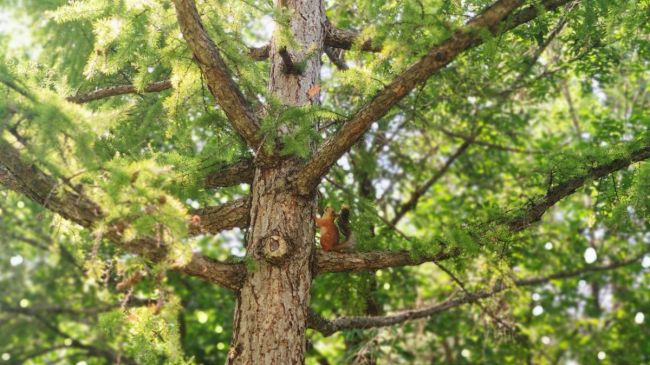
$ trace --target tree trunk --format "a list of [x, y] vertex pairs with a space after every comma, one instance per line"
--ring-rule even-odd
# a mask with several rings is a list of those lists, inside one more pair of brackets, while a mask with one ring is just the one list
[[[229, 364], [304, 364], [306, 342], [305, 335], [312, 277], [311, 264], [315, 232], [312, 217], [316, 214], [317, 202], [314, 194], [310, 197], [299, 196], [296, 192], [286, 189], [286, 177], [296, 174], [300, 162], [292, 158], [280, 160], [277, 164], [265, 164], [257, 167], [252, 187], [252, 200], [250, 226], [246, 257], [253, 263], [248, 267], [248, 275], [238, 296], [233, 328], [234, 332], [228, 359]], [[323, 47], [325, 14], [321, 0], [278, 0], [275, 5], [287, 8], [291, 15], [290, 26], [297, 45], [285, 48], [278, 44], [278, 30], [274, 35], [271, 50], [270, 90], [283, 104], [295, 106], [318, 101], [318, 95], [313, 95], [313, 87], [318, 84], [321, 63], [320, 56]], [[292, 125], [281, 126], [281, 133], [290, 133]], [[296, 70], [290, 67], [292, 63], [305, 65]]]

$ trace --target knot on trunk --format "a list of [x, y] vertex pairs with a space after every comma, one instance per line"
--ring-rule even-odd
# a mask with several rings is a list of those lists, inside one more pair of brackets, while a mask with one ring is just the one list
[[283, 262], [289, 255], [289, 245], [287, 241], [281, 235], [276, 234], [265, 237], [262, 242], [262, 254], [266, 261], [276, 264]]

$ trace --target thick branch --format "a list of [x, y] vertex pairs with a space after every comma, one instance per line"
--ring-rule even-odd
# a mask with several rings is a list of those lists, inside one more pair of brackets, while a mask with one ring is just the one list
[[[352, 48], [355, 43], [359, 42], [359, 33], [354, 31], [341, 29], [332, 26], [328, 24], [326, 31], [325, 45], [334, 48], [344, 49], [348, 50]], [[364, 39], [361, 43], [359, 48], [364, 51], [375, 52], [380, 52], [382, 48], [381, 46], [373, 46], [372, 39]]]
[[189, 233], [193, 235], [204, 233], [216, 234], [221, 231], [238, 227], [243, 228], [248, 226], [250, 217], [250, 209], [251, 205], [249, 197], [237, 199], [218, 206], [208, 207], [191, 212], [200, 217], [200, 224], [192, 226]]
[[[440, 303], [421, 308], [397, 312], [391, 315], [385, 316], [342, 317], [334, 320], [328, 320], [312, 312], [309, 317], [308, 326], [313, 329], [317, 330], [327, 336], [341, 330], [374, 328], [393, 325], [416, 319], [425, 318], [461, 305], [474, 302], [494, 295], [509, 288], [504, 283], [499, 283], [488, 290], [483, 290], [471, 293], [455, 298], [450, 298]], [[613, 262], [607, 265], [586, 267], [576, 270], [561, 272], [545, 276], [521, 279], [514, 281], [514, 286], [518, 287], [545, 284], [552, 280], [566, 279], [580, 276], [587, 273], [612, 270], [635, 264], [643, 258], [644, 254], [625, 260]]]
[[[430, 50], [427, 55], [397, 77], [364, 106], [357, 111], [342, 127], [339, 131], [325, 141], [298, 175], [296, 183], [299, 193], [309, 195], [318, 184], [321, 178], [340, 157], [353, 145], [360, 139], [373, 122], [381, 118], [396, 104], [403, 98], [418, 84], [425, 81], [455, 59], [459, 54], [484, 42], [484, 31], [488, 31], [492, 34], [497, 35], [512, 29], [538, 16], [539, 11], [537, 6], [531, 6], [509, 17], [512, 12], [522, 4], [522, 0], [499, 0], [465, 25], [448, 39]], [[570, 0], [547, 1], [542, 4], [548, 10], [554, 9]]]
[[628, 167], [631, 163], [642, 161], [650, 158], [650, 146], [646, 146], [633, 151], [627, 157], [616, 159], [606, 164], [590, 168], [587, 173], [562, 183], [550, 189], [545, 196], [536, 202], [529, 206], [517, 217], [508, 222], [509, 228], [515, 232], [520, 231], [532, 224], [540, 220], [544, 213], [559, 201], [564, 198], [572, 194], [590, 180], [601, 178], [609, 174]]
[[230, 165], [222, 167], [206, 176], [204, 187], [207, 188], [215, 188], [232, 186], [243, 183], [247, 184], [251, 184], [253, 180], [255, 169], [254, 162], [250, 159], [244, 159]]
[[457, 248], [447, 252], [443, 252], [430, 256], [425, 256], [415, 257], [410, 253], [406, 251], [379, 251], [348, 253], [326, 252], [319, 250], [317, 253], [315, 271], [314, 275], [330, 272], [356, 272], [383, 269], [393, 267], [419, 265], [428, 262], [433, 262], [445, 260], [457, 256], [460, 252]]
[[[8, 174], [0, 174], [0, 184], [25, 195], [55, 213], [84, 227], [91, 229], [102, 219], [103, 215], [101, 208], [92, 201], [79, 189], [73, 189], [61, 184], [32, 164], [25, 163], [16, 149], [7, 142], [0, 139], [0, 164]], [[234, 290], [238, 289], [245, 271], [243, 264], [231, 264], [219, 262], [195, 253], [187, 265], [175, 269], [181, 272], [215, 283]], [[157, 240], [146, 238], [130, 241], [122, 241], [121, 234], [127, 222], [121, 222], [114, 225], [103, 235], [127, 251], [143, 256], [156, 263], [167, 258], [167, 251], [165, 246], [161, 246]]]
[[[113, 86], [97, 89], [91, 92], [68, 97], [66, 99], [71, 102], [80, 104], [113, 96], [136, 93], [139, 92], [134, 85], [116, 85], [118, 86]], [[164, 81], [155, 82], [148, 85], [144, 88], [144, 92], [159, 92], [171, 88], [172, 84], [170, 80], [162, 80]]]
[[202, 24], [193, 0], [174, 0], [179, 25], [185, 39], [205, 77], [209, 89], [227, 116], [232, 125], [251, 147], [256, 148], [260, 142], [258, 133], [259, 127], [257, 118], [232, 78], [230, 71], [221, 57], [217, 48], [208, 35]]

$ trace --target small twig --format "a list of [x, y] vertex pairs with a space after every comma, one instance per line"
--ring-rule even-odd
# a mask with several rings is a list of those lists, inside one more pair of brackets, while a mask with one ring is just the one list
[[335, 49], [331, 47], [325, 47], [324, 50], [325, 53], [333, 64], [340, 70], [348, 70], [349, 68], [347, 65], [343, 56], [345, 51], [342, 49]]

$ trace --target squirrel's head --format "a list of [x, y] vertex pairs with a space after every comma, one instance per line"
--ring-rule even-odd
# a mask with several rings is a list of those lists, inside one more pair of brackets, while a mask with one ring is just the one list
[[330, 207], [326, 207], [324, 210], [323, 217], [334, 218], [338, 217], [334, 209]]

